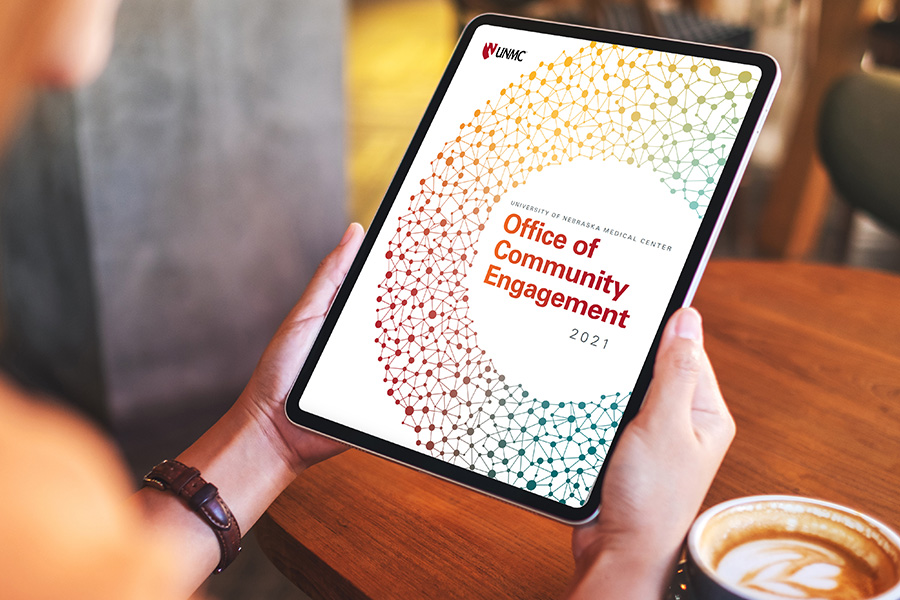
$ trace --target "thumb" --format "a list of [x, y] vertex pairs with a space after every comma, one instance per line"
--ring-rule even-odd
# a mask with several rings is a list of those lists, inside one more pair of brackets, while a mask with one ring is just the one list
[[323, 317], [328, 310], [341, 284], [355, 257], [361, 242], [363, 231], [362, 227], [357, 223], [352, 223], [348, 228], [338, 246], [322, 261], [305, 291], [285, 321], [285, 326], [314, 317]]
[[700, 377], [705, 358], [702, 345], [702, 326], [699, 313], [691, 308], [683, 308], [674, 313], [664, 331], [655, 362], [653, 379], [641, 412], [645, 414], [647, 418], [663, 425], [674, 422], [689, 422], [692, 402]]

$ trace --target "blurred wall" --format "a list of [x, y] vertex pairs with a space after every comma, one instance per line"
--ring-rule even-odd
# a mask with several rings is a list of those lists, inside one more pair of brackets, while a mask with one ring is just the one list
[[344, 194], [344, 107], [342, 73], [344, 3], [332, 0], [124, 0], [120, 13], [111, 64], [95, 84], [74, 94], [44, 97], [8, 160], [2, 180], [0, 225], [6, 356], [15, 369], [116, 423], [162, 407], [213, 401], [230, 402], [241, 389], [271, 334], [302, 291], [319, 261], [338, 240], [346, 224]]

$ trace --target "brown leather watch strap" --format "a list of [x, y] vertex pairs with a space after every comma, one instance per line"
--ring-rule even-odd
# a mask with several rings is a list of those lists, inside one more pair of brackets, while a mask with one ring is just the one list
[[143, 484], [160, 490], [172, 492], [186, 503], [188, 507], [210, 526], [219, 541], [221, 556], [219, 563], [213, 573], [220, 573], [235, 559], [240, 550], [241, 535], [239, 525], [231, 512], [219, 495], [216, 486], [204, 480], [197, 469], [174, 460], [166, 460], [154, 467], [143, 479]]

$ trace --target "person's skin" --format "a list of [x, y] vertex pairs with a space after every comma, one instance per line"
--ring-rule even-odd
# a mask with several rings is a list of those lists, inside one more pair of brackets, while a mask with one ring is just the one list
[[[0, 471], [16, 475], [22, 482], [0, 495], [0, 549], [15, 549], [0, 556], [0, 581], [12, 597], [53, 598], [186, 598], [198, 587], [219, 561], [219, 548], [213, 532], [174, 496], [151, 489], [141, 490], [128, 502], [124, 467], [109, 444], [82, 422], [32, 400], [26, 400], [0, 378]], [[575, 529], [572, 546], [577, 568], [569, 593], [570, 598], [606, 597], [620, 599], [660, 597], [681, 544], [735, 431], [703, 349], [699, 314], [687, 308], [675, 314], [663, 337], [649, 394], [639, 414], [623, 433], [604, 480], [603, 509], [597, 522]], [[245, 534], [274, 499], [302, 470], [341, 451], [344, 446], [292, 426], [284, 415], [283, 402], [363, 237], [360, 225], [349, 227], [340, 244], [323, 262], [303, 296], [277, 332], [238, 401], [214, 426], [178, 457], [217, 486]], [[0, 148], [4, 147], [15, 121], [35, 87], [83, 85], [101, 70], [111, 43], [112, 23], [118, 0], [3, 0], [0, 4]]]

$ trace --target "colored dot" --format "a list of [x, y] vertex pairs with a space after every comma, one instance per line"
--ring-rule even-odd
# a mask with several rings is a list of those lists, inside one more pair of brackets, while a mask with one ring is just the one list
[[710, 69], [710, 75], [714, 77], [719, 75], [721, 71], [720, 67], [716, 66], [715, 66]]
[[752, 77], [752, 74], [748, 71], [742, 71], [738, 76], [738, 80], [743, 83], [746, 83], [750, 81]]
[[698, 204], [696, 201], [692, 201], [691, 203], [690, 201], [689, 207], [692, 209], [697, 209], [699, 205]]
[[641, 116], [640, 112], [636, 111], [632, 113], [631, 117], [632, 121], [638, 121], [641, 117]]

